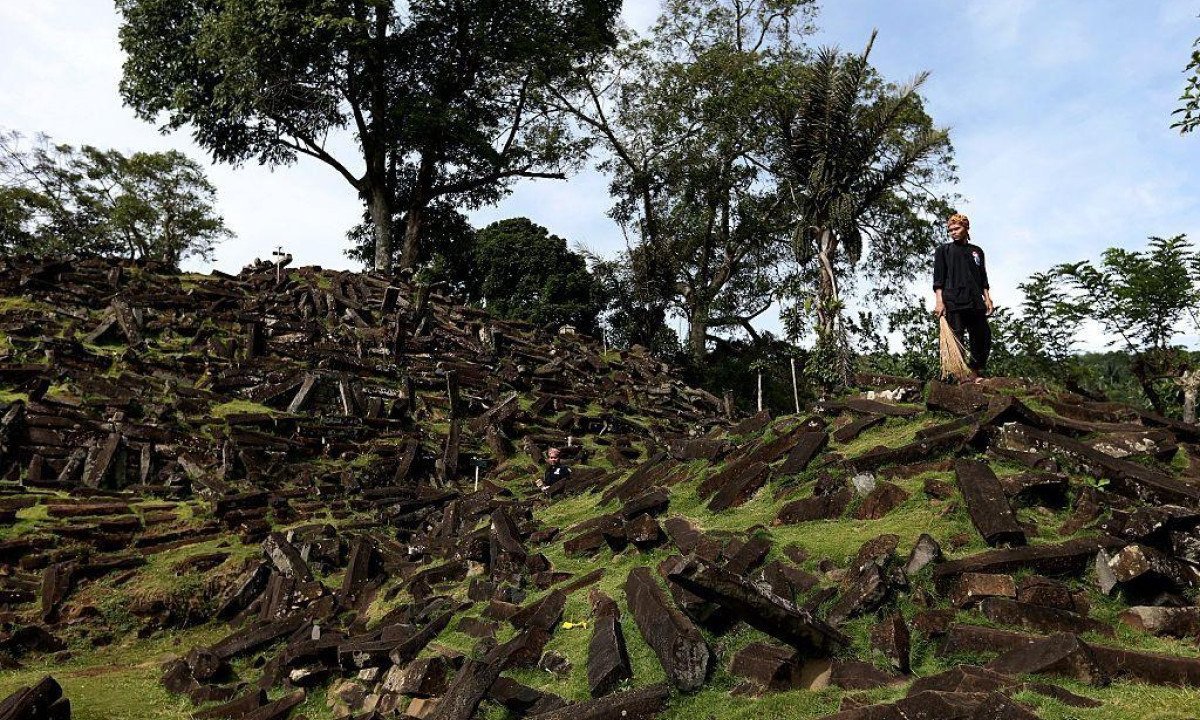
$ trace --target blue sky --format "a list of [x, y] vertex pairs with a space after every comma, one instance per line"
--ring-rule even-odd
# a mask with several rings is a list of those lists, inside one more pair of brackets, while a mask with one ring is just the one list
[[[928, 109], [937, 122], [951, 128], [965, 210], [972, 218], [974, 239], [987, 250], [994, 295], [1001, 305], [1017, 301], [1016, 285], [1030, 273], [1060, 262], [1095, 257], [1108, 246], [1139, 247], [1146, 236], [1185, 233], [1200, 239], [1200, 135], [1182, 136], [1169, 128], [1191, 43], [1200, 33], [1200, 0], [829, 0], [822, 4], [815, 42], [858, 50], [876, 27], [879, 32], [872, 59], [886, 77], [901, 81], [925, 69], [933, 73], [925, 87]], [[58, 140], [131, 150], [179, 148], [199, 158], [204, 154], [182, 134], [163, 137], [121, 105], [117, 90], [122, 58], [116, 40], [118, 18], [111, 4], [92, 0], [44, 0], [0, 3], [0, 126], [28, 132], [45, 131]], [[213, 267], [231, 272], [282, 244], [300, 263], [346, 268], [344, 231], [361, 217], [360, 205], [348, 185], [322, 164], [303, 162], [284, 168], [214, 166], [209, 172], [219, 191], [220, 210], [239, 238], [220, 247]], [[503, 203], [474, 214], [477, 223], [524, 214], [570, 240], [607, 255], [621, 248], [621, 234], [605, 214], [610, 203], [604, 178], [589, 170], [566, 182], [541, 181], [523, 184]], [[658, 11], [657, 0], [626, 0], [625, 19], [635, 27], [646, 27]], [[1088, 345], [1097, 346], [1101, 339], [1092, 332]]]

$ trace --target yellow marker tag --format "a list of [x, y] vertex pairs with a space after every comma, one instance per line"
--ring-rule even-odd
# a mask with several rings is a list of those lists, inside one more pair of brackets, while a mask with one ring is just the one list
[[564, 621], [561, 625], [563, 629], [586, 628], [588, 624], [587, 622], [581, 622], [577, 623], [568, 621]]

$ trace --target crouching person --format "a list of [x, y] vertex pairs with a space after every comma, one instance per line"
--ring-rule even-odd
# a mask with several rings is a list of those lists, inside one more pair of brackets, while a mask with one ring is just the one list
[[547, 462], [543, 477], [536, 483], [539, 490], [543, 492], [549, 492], [551, 488], [556, 486], [560, 483], [564, 482], [570, 477], [571, 471], [567, 466], [560, 464], [560, 451], [556, 448], [550, 448], [547, 452], [546, 456]]

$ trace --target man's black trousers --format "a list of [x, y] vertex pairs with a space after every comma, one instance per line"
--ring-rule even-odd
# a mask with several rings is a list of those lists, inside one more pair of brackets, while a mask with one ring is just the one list
[[[970, 358], [969, 365], [971, 369], [980, 374], [984, 373], [991, 348], [991, 332], [986, 313], [983, 309], [963, 309], [961, 310], [948, 310], [946, 316], [948, 323], [958, 338], [969, 350]], [[969, 336], [969, 340], [964, 338], [964, 334]]]

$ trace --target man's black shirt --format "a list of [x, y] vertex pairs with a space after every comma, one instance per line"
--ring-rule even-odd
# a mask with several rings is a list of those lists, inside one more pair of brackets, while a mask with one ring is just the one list
[[544, 486], [549, 487], [566, 480], [570, 477], [571, 472], [569, 468], [563, 465], [547, 465], [544, 475], [543, 482]]
[[943, 302], [948, 311], [972, 309], [984, 310], [983, 291], [989, 288], [984, 251], [974, 244], [949, 242], [941, 245], [935, 250], [933, 286], [935, 290], [941, 289]]

